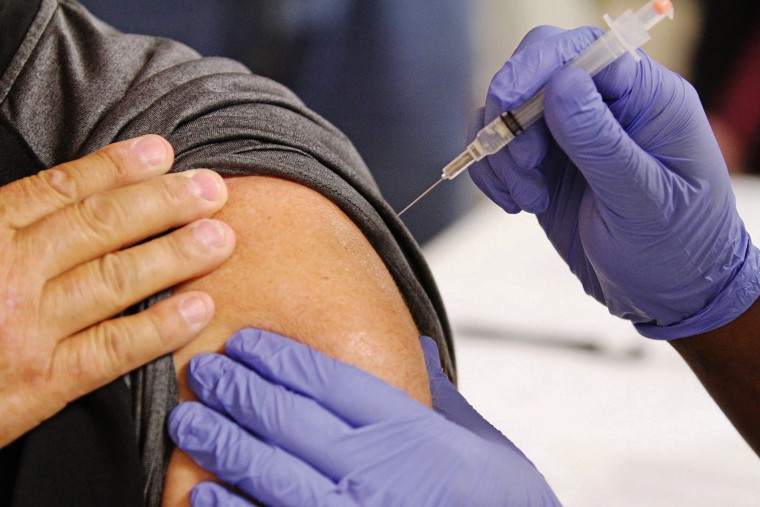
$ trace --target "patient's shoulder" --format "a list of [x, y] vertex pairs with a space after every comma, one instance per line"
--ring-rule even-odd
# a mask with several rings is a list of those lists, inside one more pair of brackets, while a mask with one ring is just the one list
[[267, 177], [228, 178], [229, 202], [217, 216], [235, 229], [237, 236], [236, 250], [230, 260], [218, 270], [182, 287], [209, 291], [217, 303], [217, 312], [212, 324], [195, 343], [175, 356], [179, 367], [184, 366], [192, 354], [200, 350], [219, 350], [229, 335], [243, 327], [261, 327], [298, 339], [334, 356], [355, 364], [406, 390], [420, 401], [429, 402], [424, 365], [417, 338], [418, 332], [408, 308], [382, 260], [359, 230], [336, 205], [315, 191], [286, 180]]
[[[241, 327], [259, 327], [287, 335], [364, 369], [405, 390], [413, 397], [430, 405], [430, 396], [426, 372], [414, 320], [384, 263], [360, 231], [337, 206], [315, 191], [283, 179], [264, 177], [228, 178], [229, 201], [216, 217], [227, 222], [237, 233], [237, 247], [230, 260], [219, 269], [179, 288], [208, 291], [215, 299], [217, 310], [212, 323], [197, 340], [175, 354], [181, 397], [187, 400], [191, 395], [185, 380], [185, 370], [190, 357], [198, 352], [221, 351], [227, 338]], [[196, 483], [210, 478], [181, 452], [175, 451], [167, 476], [164, 494], [165, 505], [186, 504], [188, 492]]]

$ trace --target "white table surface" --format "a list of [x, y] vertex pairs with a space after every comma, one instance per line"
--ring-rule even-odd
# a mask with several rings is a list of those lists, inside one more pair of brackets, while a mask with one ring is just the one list
[[[438, 282], [454, 329], [460, 388], [474, 406], [509, 437], [535, 462], [566, 506], [760, 506], [760, 461], [742, 440], [670, 345], [641, 338], [629, 324], [608, 314], [604, 307], [583, 293], [582, 288], [553, 249], [530, 214], [508, 215], [489, 202], [484, 202], [425, 248], [425, 253]], [[733, 180], [739, 209], [752, 236], [760, 238], [760, 180], [746, 177]]]

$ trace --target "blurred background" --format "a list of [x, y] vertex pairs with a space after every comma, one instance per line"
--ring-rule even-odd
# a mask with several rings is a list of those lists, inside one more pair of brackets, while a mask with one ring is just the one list
[[[471, 106], [473, 40], [471, 36], [472, 4], [467, 0], [368, 1], [346, 0], [84, 0], [92, 12], [123, 31], [169, 37], [185, 43], [207, 56], [227, 56], [242, 62], [256, 73], [275, 79], [295, 91], [307, 105], [343, 130], [356, 146], [373, 173], [383, 193], [393, 208], [399, 211], [438, 177], [440, 170], [463, 145], [466, 137], [467, 114]], [[424, 243], [465, 211], [474, 194], [466, 178], [459, 178], [443, 193], [435, 193], [403, 216], [406, 223], [420, 243]]]
[[[466, 175], [438, 188], [402, 217], [423, 247], [441, 289], [454, 328], [461, 388], [472, 404], [525, 451], [547, 478], [565, 505], [668, 506], [760, 506], [760, 463], [669, 345], [640, 338], [629, 324], [610, 316], [603, 307], [583, 294], [580, 285], [557, 256], [530, 215], [507, 216], [479, 195]], [[602, 13], [616, 17], [627, 8], [638, 9], [641, 0], [80, 0], [98, 16], [125, 31], [164, 36], [179, 40], [208, 56], [230, 56], [292, 88], [311, 107], [346, 132], [358, 148], [393, 208], [399, 210], [437, 179], [441, 168], [465, 146], [469, 114], [483, 103], [490, 80], [530, 28], [543, 24], [569, 28], [589, 24], [603, 26]], [[760, 182], [750, 175], [760, 170], [760, 1], [675, 0], [676, 19], [657, 26], [645, 50], [663, 64], [690, 80], [698, 89], [734, 177], [738, 206], [750, 232], [760, 236]]]

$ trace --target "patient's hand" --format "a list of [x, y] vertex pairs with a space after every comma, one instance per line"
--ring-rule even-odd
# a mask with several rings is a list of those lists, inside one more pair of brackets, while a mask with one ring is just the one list
[[[290, 336], [327, 354], [359, 367], [405, 391], [413, 398], [430, 407], [431, 402], [424, 360], [418, 340], [419, 333], [398, 289], [382, 261], [358, 228], [331, 202], [316, 192], [292, 182], [274, 178], [258, 177], [228, 178], [229, 200], [215, 218], [223, 220], [236, 231], [237, 247], [229, 261], [215, 272], [182, 286], [180, 290], [204, 290], [212, 295], [217, 305], [216, 315], [201, 337], [175, 355], [182, 401], [194, 399], [185, 381], [185, 370], [191, 357], [200, 352], [219, 352], [230, 335], [244, 327], [257, 327]], [[209, 477], [181, 452], [176, 451], [165, 482], [164, 505], [179, 505], [187, 502], [190, 488]]]
[[225, 187], [219, 176], [207, 170], [165, 175], [174, 162], [171, 146], [156, 135], [110, 145], [92, 154], [0, 187], [0, 415], [0, 448], [28, 432], [78, 398], [114, 380], [129, 371], [187, 344], [209, 321], [214, 309], [212, 299], [201, 291], [170, 298], [141, 313], [125, 317], [113, 316], [156, 292], [211, 271], [226, 259], [235, 245], [232, 231], [222, 223], [204, 219], [219, 210], [226, 200]]

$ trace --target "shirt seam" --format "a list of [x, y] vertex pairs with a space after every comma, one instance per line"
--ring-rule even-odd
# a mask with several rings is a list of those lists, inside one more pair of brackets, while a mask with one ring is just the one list
[[57, 0], [42, 0], [39, 10], [22, 41], [16, 53], [12, 58], [6, 70], [0, 79], [0, 106], [4, 103], [17, 79], [33, 52], [59, 6]]

